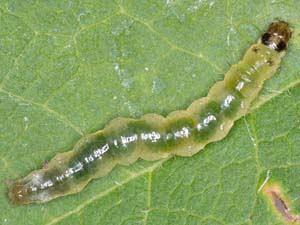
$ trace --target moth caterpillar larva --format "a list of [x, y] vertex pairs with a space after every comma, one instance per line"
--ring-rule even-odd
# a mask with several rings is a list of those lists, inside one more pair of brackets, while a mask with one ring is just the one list
[[262, 87], [264, 81], [274, 75], [279, 66], [280, 62], [286, 51], [291, 34], [291, 30], [286, 22], [278, 21], [270, 24], [266, 33], [262, 35], [257, 44], [252, 45], [246, 53], [242, 61], [232, 67], [225, 75], [224, 80], [215, 83], [209, 91], [207, 96], [195, 101], [185, 110], [172, 112], [166, 117], [155, 114], [148, 114], [139, 119], [117, 118], [102, 130], [86, 136], [79, 140], [72, 150], [64, 153], [57, 154], [48, 164], [47, 168], [34, 171], [25, 177], [14, 182], [9, 188], [9, 197], [13, 203], [25, 204], [35, 202], [45, 202], [60, 196], [71, 194], [81, 191], [91, 179], [104, 176], [111, 171], [116, 164], [128, 165], [140, 158], [147, 160], [155, 160], [169, 156], [173, 154], [183, 156], [191, 156], [200, 151], [207, 144], [224, 138], [232, 127], [235, 121], [247, 113], [251, 102], [255, 99]]

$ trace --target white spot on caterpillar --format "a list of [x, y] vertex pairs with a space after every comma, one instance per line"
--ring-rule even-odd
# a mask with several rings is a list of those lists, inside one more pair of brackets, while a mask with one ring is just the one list
[[94, 161], [94, 157], [91, 155], [88, 156], [84, 158], [84, 159], [86, 163], [90, 163], [90, 162]]
[[247, 79], [249, 78], [244, 75], [241, 75], [242, 80], [243, 80], [248, 83], [253, 82], [249, 79]]
[[30, 186], [31, 191], [34, 191], [32, 192], [37, 191], [37, 187], [36, 187], [32, 185], [33, 186]]
[[211, 121], [216, 121], [216, 117], [214, 115], [210, 115], [208, 116], [204, 119], [202, 123], [197, 124], [197, 129], [199, 132], [202, 128], [203, 130], [203, 127], [207, 127]]
[[59, 165], [60, 163], [61, 165], [62, 161], [61, 157], [57, 157], [57, 158], [56, 160]]
[[261, 66], [265, 64], [263, 63], [266, 63], [268, 61], [265, 57], [263, 61], [257, 61], [254, 66], [254, 69], [256, 70]]
[[224, 107], [225, 108], [229, 107], [231, 103], [235, 98], [234, 96], [230, 95], [228, 95], [225, 99], [223, 104], [222, 105], [222, 109]]
[[157, 140], [159, 140], [161, 136], [160, 134], [154, 131], [150, 133], [141, 133], [141, 139], [144, 140], [150, 140], [152, 142], [157, 142]]
[[224, 124], [223, 122], [220, 126], [220, 130], [224, 130]]
[[64, 174], [64, 175], [59, 176], [61, 179], [62, 180], [66, 177], [67, 178], [71, 176], [74, 172], [73, 171], [71, 167], [70, 169], [66, 170]]
[[243, 82], [245, 81], [241, 81], [237, 84], [236, 89], [236, 90], [240, 91], [243, 87], [245, 83]]
[[197, 130], [200, 131], [203, 127], [207, 127], [210, 122], [213, 121], [217, 120], [217, 118], [213, 115], [208, 115], [203, 121], [202, 123], [198, 123], [197, 126]]
[[74, 166], [73, 169], [75, 173], [83, 169], [83, 164], [80, 162]]
[[138, 138], [137, 134], [133, 134], [135, 135], [125, 137], [121, 136], [121, 141], [123, 145], [123, 146], [127, 146], [127, 144], [133, 142], [137, 140]]
[[166, 136], [166, 140], [169, 140], [174, 136], [170, 133], [168, 133]]
[[54, 178], [58, 181], [62, 181], [63, 180], [65, 176], [63, 175], [59, 175], [61, 176], [56, 176], [56, 178]]
[[99, 148], [93, 151], [93, 155], [96, 159], [97, 158], [101, 159], [103, 154], [109, 150], [109, 146], [110, 145], [106, 144], [101, 148]]
[[209, 115], [209, 116], [205, 118], [203, 122], [204, 126], [208, 126], [208, 124], [212, 121], [216, 121], [216, 117], [213, 115]]
[[174, 136], [180, 138], [188, 138], [190, 133], [188, 128], [184, 127], [180, 130], [175, 132]]
[[118, 143], [117, 139], [113, 139], [115, 140], [113, 142], [116, 147], [118, 147]]
[[78, 162], [75, 166], [68, 169], [64, 172], [64, 174], [58, 176], [57, 175], [55, 179], [58, 181], [62, 181], [65, 178], [69, 177], [75, 173], [76, 173], [82, 170], [83, 169], [83, 165], [82, 162]]
[[197, 130], [200, 131], [203, 127], [201, 123], [197, 124]]
[[53, 182], [51, 180], [47, 180], [47, 181], [41, 184], [40, 187], [42, 189], [43, 189], [53, 186]]

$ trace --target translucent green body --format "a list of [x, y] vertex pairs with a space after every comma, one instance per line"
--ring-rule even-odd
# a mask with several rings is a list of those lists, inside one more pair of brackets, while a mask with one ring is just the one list
[[237, 64], [232, 66], [225, 76], [224, 80], [214, 84], [206, 97], [194, 101], [186, 110], [172, 112], [166, 118], [156, 114], [148, 114], [139, 119], [117, 118], [102, 130], [82, 138], [71, 151], [58, 154], [50, 161], [47, 168], [34, 171], [24, 178], [17, 181], [10, 189], [9, 195], [13, 202], [21, 203], [40, 202], [48, 201], [57, 197], [78, 192], [84, 188], [91, 179], [107, 175], [116, 164], [128, 165], [140, 158], [147, 160], [155, 160], [173, 155], [191, 156], [200, 151], [207, 144], [221, 139], [225, 137], [236, 120], [246, 114], [252, 101], [258, 94], [265, 80], [273, 76], [279, 66], [284, 51], [279, 52], [260, 42], [250, 47], [246, 53], [243, 60]]

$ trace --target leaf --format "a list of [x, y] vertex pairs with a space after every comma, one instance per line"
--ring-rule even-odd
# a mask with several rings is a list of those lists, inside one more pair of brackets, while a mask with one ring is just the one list
[[[101, 0], [77, 1], [20, 1], [6, 0], [0, 2], [0, 191], [0, 224], [199, 224], [285, 224], [259, 189], [269, 172], [270, 178], [265, 182], [278, 182], [291, 203], [291, 210], [295, 213], [299, 212], [300, 180], [298, 175], [300, 171], [300, 123], [299, 36], [299, 1], [201, 1], [195, 0], [177, 1], [173, 0], [159, 1], [122, 0], [118, 1]], [[129, 167], [118, 166], [109, 176], [92, 181], [80, 194], [63, 197], [45, 204], [37, 205], [13, 206], [8, 199], [6, 181], [23, 177], [59, 152], [69, 151], [81, 136], [103, 128], [112, 119], [118, 117], [139, 117], [143, 114], [153, 112], [165, 115], [174, 110], [187, 108], [192, 101], [205, 95], [214, 82], [221, 79], [231, 65], [237, 63], [246, 51], [275, 18], [287, 20], [294, 29], [293, 37], [279, 72], [267, 82], [251, 113], [239, 121], [224, 140], [208, 145], [205, 149], [191, 158], [175, 157], [166, 161], [148, 162], [140, 160]]]

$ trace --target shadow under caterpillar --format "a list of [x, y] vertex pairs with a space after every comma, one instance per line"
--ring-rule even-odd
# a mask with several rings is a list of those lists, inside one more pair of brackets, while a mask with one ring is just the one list
[[225, 75], [224, 80], [214, 84], [209, 91], [207, 96], [194, 101], [187, 109], [173, 112], [166, 117], [155, 114], [147, 114], [139, 119], [121, 118], [114, 119], [110, 124], [103, 129], [80, 139], [71, 151], [57, 154], [48, 164], [47, 168], [34, 171], [10, 185], [8, 195], [13, 203], [24, 204], [35, 202], [45, 202], [60, 196], [76, 193], [80, 191], [88, 184], [91, 179], [104, 176], [110, 172], [116, 164], [128, 165], [140, 158], [147, 160], [155, 160], [173, 155], [191, 156], [203, 149], [208, 143], [220, 140], [225, 137], [233, 125], [235, 121], [247, 113], [252, 102], [257, 96], [265, 80], [274, 75], [278, 68], [282, 58], [285, 54], [291, 34], [291, 30], [285, 21], [276, 21], [271, 23], [268, 29], [261, 37], [256, 44], [252, 45], [246, 53], [242, 61], [232, 66]]

